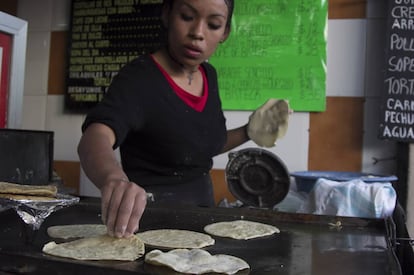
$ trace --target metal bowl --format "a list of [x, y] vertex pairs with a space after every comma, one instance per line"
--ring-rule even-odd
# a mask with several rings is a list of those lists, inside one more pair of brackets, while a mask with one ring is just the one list
[[238, 200], [249, 206], [264, 208], [270, 208], [282, 201], [286, 196], [290, 187], [290, 175], [284, 163], [274, 154], [266, 150], [259, 148], [248, 148], [229, 153], [229, 161], [227, 164], [225, 174], [229, 190]]

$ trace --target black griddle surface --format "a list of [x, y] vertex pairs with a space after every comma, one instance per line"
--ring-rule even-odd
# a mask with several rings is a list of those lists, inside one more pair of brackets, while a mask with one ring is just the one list
[[[388, 242], [387, 224], [386, 220], [350, 218], [275, 212], [271, 210], [240, 208], [203, 208], [172, 206], [148, 205], [140, 224], [140, 231], [151, 229], [184, 229], [202, 232], [205, 225], [215, 222], [243, 219], [275, 225], [282, 231], [278, 234], [253, 240], [236, 240], [212, 236], [216, 241], [215, 245], [205, 248], [212, 254], [227, 254], [243, 258], [252, 268], [248, 271], [241, 272], [237, 274], [282, 275], [298, 275], [302, 274], [325, 275], [340, 274], [365, 275], [400, 274], [400, 267]], [[100, 205], [98, 200], [83, 198], [79, 204], [59, 210], [48, 217], [37, 232], [33, 232], [26, 226], [12, 209], [0, 212], [0, 272], [19, 274], [163, 274], [178, 274], [167, 269], [155, 267], [144, 263], [143, 257], [133, 262], [101, 261], [80, 261], [51, 256], [41, 252], [43, 245], [52, 240], [47, 234], [47, 227], [54, 225], [91, 223], [100, 223]], [[338, 221], [342, 222], [340, 228], [330, 225]], [[152, 248], [146, 248], [147, 252]]]

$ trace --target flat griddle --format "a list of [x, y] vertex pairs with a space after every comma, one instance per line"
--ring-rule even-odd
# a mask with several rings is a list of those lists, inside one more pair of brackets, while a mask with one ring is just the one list
[[[401, 270], [390, 241], [389, 222], [385, 220], [311, 215], [307, 214], [284, 213], [266, 209], [244, 208], [206, 208], [149, 204], [141, 221], [140, 231], [165, 228], [184, 229], [202, 232], [205, 225], [215, 222], [242, 219], [266, 223], [277, 226], [282, 232], [271, 236], [248, 241], [214, 237], [216, 244], [205, 249], [212, 254], [230, 254], [241, 258], [248, 262], [251, 267], [250, 272], [241, 272], [237, 274], [282, 275], [312, 274], [317, 275], [347, 274], [358, 275], [401, 275]], [[177, 274], [167, 269], [155, 267], [144, 263], [143, 258], [130, 262], [104, 261], [80, 261], [51, 256], [41, 252], [43, 245], [52, 240], [47, 234], [46, 229], [53, 225], [92, 223], [101, 223], [99, 199], [81, 198], [80, 203], [60, 210], [50, 215], [41, 226], [39, 230], [34, 232], [22, 222], [18, 215], [11, 209], [0, 212], [0, 274], [149, 274]], [[147, 252], [152, 248], [146, 248]]]

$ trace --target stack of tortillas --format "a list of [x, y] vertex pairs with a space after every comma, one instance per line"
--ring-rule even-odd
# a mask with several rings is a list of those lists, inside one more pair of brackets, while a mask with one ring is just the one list
[[57, 191], [57, 187], [53, 185], [27, 185], [5, 182], [0, 182], [0, 197], [3, 198], [18, 200], [51, 200], [56, 199]]

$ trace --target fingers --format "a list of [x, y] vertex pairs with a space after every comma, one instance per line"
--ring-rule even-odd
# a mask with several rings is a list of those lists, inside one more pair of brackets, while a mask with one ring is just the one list
[[110, 201], [108, 205], [107, 212], [107, 216], [106, 223], [109, 235], [113, 236], [122, 235], [119, 237], [122, 237], [123, 233], [125, 230], [126, 226], [124, 225], [120, 225], [118, 226], [116, 225], [118, 212], [122, 204], [126, 205], [126, 202], [123, 202], [123, 199], [126, 187], [127, 182], [122, 181], [118, 181], [116, 187], [112, 188], [112, 192]]
[[146, 205], [146, 195], [145, 191], [134, 183], [129, 183], [130, 187], [125, 192], [116, 214], [116, 222], [114, 227], [115, 231], [114, 233], [116, 237], [128, 237], [132, 235], [138, 228], [139, 221], [143, 213], [144, 209]]
[[109, 235], [119, 237], [130, 237], [138, 228], [139, 221], [144, 211], [146, 204], [146, 191], [134, 183], [125, 181], [109, 182], [105, 187], [101, 189], [102, 195], [102, 219], [107, 226]]
[[114, 189], [115, 191], [122, 181], [123, 180], [114, 180], [116, 181], [111, 181], [105, 184], [101, 189], [101, 210], [102, 220], [104, 224], [108, 224], [108, 218], [109, 214], [107, 210], [111, 208], [111, 202], [113, 205], [113, 197]]
[[125, 233], [126, 237], [127, 237], [135, 233], [139, 228], [139, 222], [141, 218], [145, 208], [147, 201], [147, 197], [145, 192], [141, 192], [135, 196], [135, 201], [134, 206], [131, 213], [127, 228]]
[[103, 223], [106, 224], [107, 218], [107, 211], [111, 197], [112, 192], [105, 187], [104, 186], [101, 190], [101, 218]]

